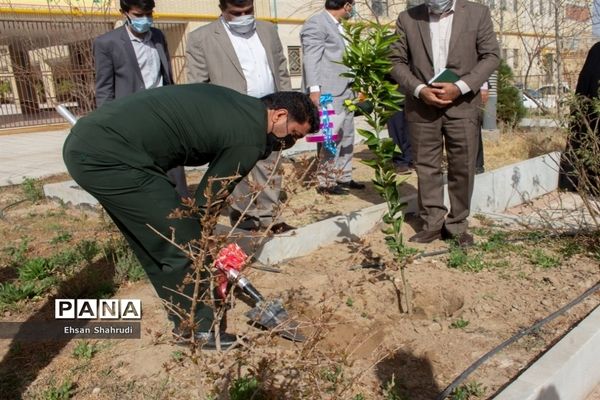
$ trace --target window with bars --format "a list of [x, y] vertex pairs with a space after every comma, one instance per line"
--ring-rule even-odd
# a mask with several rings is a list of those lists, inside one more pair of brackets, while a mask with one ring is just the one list
[[300, 46], [288, 46], [287, 51], [288, 49], [288, 61], [289, 71], [291, 76], [302, 76], [302, 67], [301, 50]]

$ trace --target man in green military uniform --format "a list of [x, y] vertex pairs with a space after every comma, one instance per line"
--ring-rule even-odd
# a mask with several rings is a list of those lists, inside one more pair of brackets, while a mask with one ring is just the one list
[[[175, 241], [183, 244], [200, 237], [201, 227], [197, 219], [167, 219], [168, 215], [181, 205], [181, 199], [165, 172], [178, 165], [193, 166], [208, 164], [208, 168], [201, 181], [195, 194], [196, 205], [205, 205], [204, 193], [209, 177], [245, 176], [254, 166], [256, 162], [284, 143], [291, 144], [308, 133], [318, 130], [319, 120], [318, 111], [306, 95], [294, 92], [278, 92], [259, 99], [240, 94], [227, 88], [205, 84], [191, 84], [164, 87], [140, 92], [111, 102], [78, 121], [65, 142], [63, 156], [69, 172], [75, 181], [98, 200], [123, 234], [143, 266], [159, 296], [165, 300], [176, 296], [175, 302], [189, 310], [189, 300], [173, 292], [187, 274], [190, 261], [184, 253], [151, 230], [150, 225], [167, 237], [171, 237], [171, 228], [175, 229]], [[197, 335], [206, 348], [215, 348], [215, 335], [211, 330], [213, 318], [212, 308], [200, 305], [195, 318], [199, 322]], [[235, 336], [221, 332], [220, 337], [221, 347], [225, 348], [235, 343]], [[177, 328], [179, 320], [171, 315]]]

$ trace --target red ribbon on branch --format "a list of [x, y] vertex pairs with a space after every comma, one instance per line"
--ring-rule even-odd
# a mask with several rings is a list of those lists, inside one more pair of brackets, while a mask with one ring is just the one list
[[240, 272], [243, 268], [248, 257], [244, 251], [235, 243], [232, 243], [219, 251], [217, 258], [214, 262], [214, 266], [219, 272], [217, 279], [217, 291], [221, 298], [225, 299], [228, 291], [229, 276], [232, 275], [236, 276], [239, 274], [230, 274], [230, 271]]

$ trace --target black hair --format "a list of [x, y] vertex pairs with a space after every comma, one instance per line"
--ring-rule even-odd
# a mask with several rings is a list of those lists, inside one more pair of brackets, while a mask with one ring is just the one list
[[147, 12], [152, 11], [155, 7], [155, 0], [120, 0], [120, 7], [122, 11], [127, 12], [133, 7], [138, 7], [142, 10]]
[[354, 4], [354, 0], [326, 0], [325, 3], [325, 9], [330, 10], [337, 10], [341, 9], [347, 4]]
[[223, 10], [227, 8], [227, 5], [231, 5], [235, 6], [240, 7], [247, 5], [248, 3], [252, 3], [255, 1], [253, 0], [219, 0], [219, 7], [222, 11]]
[[302, 124], [309, 121], [310, 128], [310, 132], [316, 132], [319, 130], [320, 120], [318, 109], [309, 97], [309, 96], [303, 93], [290, 91], [283, 91], [270, 94], [261, 98], [266, 107], [273, 110], [278, 109], [286, 109], [291, 119], [296, 122]]

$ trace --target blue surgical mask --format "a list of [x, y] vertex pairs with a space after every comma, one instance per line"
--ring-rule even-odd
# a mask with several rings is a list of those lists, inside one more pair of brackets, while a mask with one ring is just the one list
[[353, 18], [357, 15], [356, 6], [356, 4], [352, 3], [347, 3], [345, 4], [350, 4], [351, 8], [350, 12], [349, 12], [342, 18], [347, 20]]
[[149, 31], [153, 23], [152, 17], [146, 17], [148, 16], [140, 17], [136, 17], [126, 16], [133, 31], [139, 33], [145, 33]]
[[451, 9], [453, 4], [454, 0], [425, 0], [425, 4], [426, 4], [431, 13], [440, 15], [447, 11]]
[[224, 20], [227, 25], [232, 32], [237, 34], [244, 35], [254, 31], [256, 27], [256, 23], [255, 16], [251, 14], [247, 14], [249, 15], [244, 15], [235, 17], [230, 21]]

